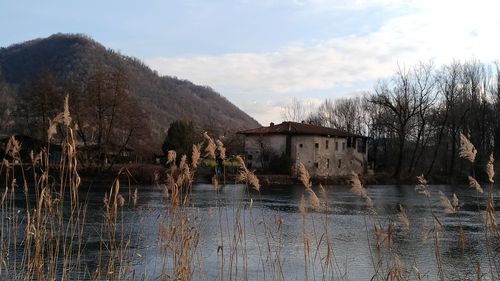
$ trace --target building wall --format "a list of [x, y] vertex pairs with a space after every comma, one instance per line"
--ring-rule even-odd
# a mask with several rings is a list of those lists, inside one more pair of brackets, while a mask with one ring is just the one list
[[280, 155], [286, 152], [286, 135], [267, 135], [265, 136], [246, 136], [245, 141], [246, 164], [249, 168], [256, 169], [262, 169], [264, 164], [268, 161], [267, 157], [273, 156], [271, 154]]
[[[365, 171], [367, 163], [367, 148], [362, 154], [362, 140], [357, 141], [356, 147], [348, 147], [348, 142], [347, 138], [319, 136], [291, 136], [291, 148], [290, 155], [293, 161], [292, 174], [296, 175], [298, 164], [303, 163], [311, 175], [316, 176], [326, 176], [349, 175], [352, 171], [361, 174]], [[245, 140], [246, 161], [248, 166], [254, 169], [262, 169], [268, 159], [264, 156], [269, 153], [279, 155], [286, 152], [286, 135], [265, 135], [263, 136], [247, 136]]]
[[292, 159], [295, 165], [293, 172], [296, 173], [298, 165], [301, 163], [306, 167], [311, 175], [320, 176], [329, 176], [348, 175], [353, 171], [360, 174], [364, 172], [367, 160], [367, 148], [363, 154], [360, 147], [358, 152], [358, 148], [348, 147], [348, 143], [347, 138], [316, 136], [294, 136], [292, 139]]

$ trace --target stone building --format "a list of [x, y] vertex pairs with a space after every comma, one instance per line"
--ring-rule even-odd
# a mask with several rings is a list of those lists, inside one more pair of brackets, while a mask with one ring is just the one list
[[346, 132], [341, 130], [304, 123], [284, 122], [276, 125], [271, 122], [270, 126], [246, 130], [238, 133], [245, 136], [245, 160], [248, 167], [265, 172], [272, 164], [273, 159], [280, 157], [285, 157], [291, 161], [291, 174], [296, 175], [299, 163], [303, 163], [311, 175], [320, 177], [346, 175], [352, 172], [363, 174], [367, 169], [367, 137]]

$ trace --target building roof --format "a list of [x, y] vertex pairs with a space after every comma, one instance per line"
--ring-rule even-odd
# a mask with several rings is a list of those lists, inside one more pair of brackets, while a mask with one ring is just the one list
[[269, 135], [274, 134], [307, 135], [334, 136], [332, 137], [350, 137], [367, 138], [367, 137], [360, 135], [350, 133], [342, 130], [326, 127], [303, 123], [291, 122], [287, 121], [280, 124], [274, 125], [272, 122], [271, 125], [267, 127], [256, 128], [242, 131], [238, 132], [239, 134], [248, 135]]

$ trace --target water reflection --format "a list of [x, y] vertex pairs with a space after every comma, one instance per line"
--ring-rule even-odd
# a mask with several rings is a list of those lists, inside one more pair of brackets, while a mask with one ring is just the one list
[[[200, 268], [196, 276], [208, 280], [220, 280], [221, 254], [217, 251], [221, 245], [230, 246], [235, 239], [236, 222], [244, 229], [245, 251], [248, 275], [254, 280], [273, 279], [282, 275], [285, 280], [302, 280], [304, 276], [303, 232], [310, 233], [312, 241], [317, 243], [323, 233], [327, 233], [333, 244], [335, 272], [331, 277], [337, 279], [345, 275], [347, 280], [370, 280], [374, 273], [372, 265], [379, 255], [385, 256], [374, 248], [373, 224], [385, 226], [398, 221], [398, 204], [404, 205], [412, 225], [408, 233], [399, 227], [395, 227], [393, 251], [399, 255], [410, 272], [414, 266], [419, 268], [422, 279], [437, 279], [437, 271], [434, 240], [430, 237], [425, 240], [425, 234], [433, 224], [431, 209], [445, 227], [439, 234], [439, 247], [447, 280], [462, 280], [475, 277], [474, 263], [479, 262], [485, 270], [488, 266], [488, 256], [480, 210], [484, 209], [485, 197], [464, 186], [431, 186], [433, 196], [429, 200], [415, 192], [413, 186], [368, 186], [368, 192], [374, 202], [376, 214], [370, 214], [362, 200], [350, 191], [348, 186], [327, 186], [326, 210], [321, 212], [309, 211], [304, 225], [299, 206], [304, 188], [300, 186], [284, 186], [263, 188], [259, 194], [241, 185], [225, 185], [217, 191], [210, 185], [200, 184], [194, 186], [189, 208], [201, 232], [200, 251], [196, 258]], [[134, 208], [127, 205], [123, 210], [123, 228], [125, 237], [131, 240], [129, 263], [135, 268], [138, 277], [141, 273], [147, 274], [148, 279], [152, 279], [161, 272], [162, 255], [158, 249], [158, 235], [160, 223], [169, 219], [168, 206], [159, 188], [152, 186], [140, 187], [138, 205]], [[83, 261], [87, 272], [93, 272], [97, 264], [103, 221], [103, 189], [81, 191], [80, 198], [86, 202], [88, 210]], [[445, 213], [439, 203], [438, 190], [450, 197], [455, 192], [463, 204], [458, 215]], [[325, 253], [321, 248], [316, 261], [312, 266], [312, 274], [321, 279], [321, 258]], [[467, 238], [467, 246], [463, 254], [459, 244], [459, 227], [461, 223]], [[225, 253], [226, 263], [230, 258], [228, 249]], [[276, 272], [276, 263], [279, 263], [280, 272]], [[23, 206], [22, 197], [18, 203]], [[251, 197], [253, 207], [249, 208]], [[242, 257], [236, 263], [242, 263]]]

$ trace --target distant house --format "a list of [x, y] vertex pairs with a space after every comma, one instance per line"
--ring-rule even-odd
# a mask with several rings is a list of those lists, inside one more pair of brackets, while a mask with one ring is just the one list
[[270, 126], [246, 130], [238, 133], [245, 136], [245, 160], [248, 167], [264, 171], [271, 165], [270, 161], [278, 156], [284, 156], [291, 160], [291, 174], [296, 176], [298, 164], [303, 163], [312, 176], [329, 176], [348, 175], [353, 171], [359, 174], [365, 173], [367, 166], [367, 137], [346, 132], [341, 130], [304, 123], [285, 122], [276, 125], [271, 122]]
[[135, 162], [137, 162], [137, 158], [133, 154], [134, 150], [128, 146], [122, 146], [111, 144], [105, 144], [99, 145], [93, 144], [91, 145], [82, 145], [78, 147], [79, 160], [83, 165], [88, 166], [96, 166], [100, 164], [104, 164], [106, 165], [112, 162], [115, 164], [125, 164]]

